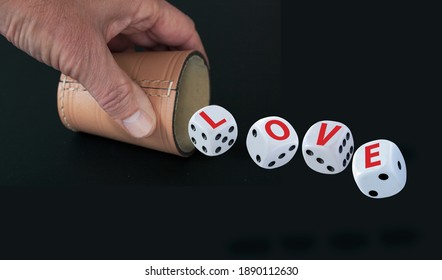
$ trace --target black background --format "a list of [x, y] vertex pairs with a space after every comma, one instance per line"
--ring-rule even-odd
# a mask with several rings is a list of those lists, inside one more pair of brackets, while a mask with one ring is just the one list
[[[325, 4], [292, 5], [276, 0], [209, 1], [201, 0], [186, 1], [174, 0], [174, 4], [193, 18], [207, 50], [211, 66], [212, 102], [228, 109], [235, 117], [240, 131], [237, 142], [228, 153], [211, 159], [198, 153], [186, 159], [90, 135], [72, 132], [63, 127], [57, 113], [56, 94], [59, 72], [34, 60], [1, 38], [0, 85], [0, 259], [440, 259], [442, 248], [440, 222], [440, 183], [437, 179], [437, 127], [429, 124], [438, 118], [434, 98], [438, 92], [429, 86], [435, 76], [427, 56], [433, 37], [426, 34], [431, 18], [423, 16], [427, 9], [407, 4], [372, 4], [368, 1], [350, 5]], [[273, 170], [260, 169], [249, 157], [245, 145], [246, 132], [257, 119], [271, 115], [283, 117], [295, 127], [301, 140], [308, 128], [317, 121], [327, 119], [343, 122], [352, 130], [356, 147], [375, 139], [389, 139], [399, 146], [407, 162], [408, 180], [403, 191], [391, 198], [379, 200], [367, 198], [358, 190], [349, 168], [334, 176], [316, 173], [307, 167], [299, 151], [287, 165]]]

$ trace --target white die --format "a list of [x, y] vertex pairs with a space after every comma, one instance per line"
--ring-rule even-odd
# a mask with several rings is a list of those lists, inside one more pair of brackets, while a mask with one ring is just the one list
[[407, 177], [406, 164], [403, 156], [397, 145], [389, 140], [381, 139], [366, 143], [358, 148], [355, 153], [352, 164], [352, 168], [353, 176], [360, 191], [367, 196], [373, 198], [384, 198], [392, 196], [398, 193], [404, 188]]
[[259, 166], [266, 169], [273, 169], [284, 165], [292, 159], [298, 148], [299, 141], [297, 133], [290, 123], [284, 119], [276, 116], [272, 116], [263, 118], [254, 123], [249, 130], [246, 141], [247, 149], [252, 160]]
[[325, 174], [336, 174], [342, 172], [350, 163], [354, 150], [354, 142], [352, 134], [349, 128], [345, 125], [339, 122], [328, 120], [324, 120], [316, 123], [309, 128], [304, 137], [302, 144], [302, 151], [305, 162], [314, 171]]
[[194, 145], [199, 151], [208, 156], [216, 156], [224, 153], [231, 148], [237, 139], [238, 131], [237, 124], [232, 114], [223, 107], [216, 105], [209, 105], [195, 112], [189, 121], [188, 128], [189, 137]]

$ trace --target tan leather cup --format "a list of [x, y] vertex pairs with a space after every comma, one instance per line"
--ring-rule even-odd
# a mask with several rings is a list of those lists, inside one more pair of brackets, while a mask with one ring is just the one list
[[186, 157], [191, 155], [195, 149], [188, 135], [188, 123], [194, 112], [210, 103], [210, 88], [209, 73], [206, 61], [200, 53], [195, 51], [166, 51], [164, 52], [149, 52], [115, 53], [114, 57], [119, 66], [143, 89], [153, 105], [157, 118], [157, 124], [156, 129], [150, 137], [138, 139], [131, 136], [114, 121], [97, 103], [85, 88], [76, 81], [68, 76], [61, 74], [58, 90], [58, 112], [63, 125], [71, 130], [88, 133], [164, 152]]

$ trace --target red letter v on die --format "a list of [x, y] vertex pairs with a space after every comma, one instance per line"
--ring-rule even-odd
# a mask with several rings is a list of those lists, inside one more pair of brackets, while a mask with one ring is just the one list
[[226, 122], [228, 121], [224, 118], [217, 122], [215, 122], [203, 111], [202, 111], [199, 113], [202, 118], [214, 129], [220, 126]]
[[316, 144], [319, 145], [323, 146], [338, 132], [341, 128], [342, 127], [338, 125], [333, 128], [333, 130], [326, 135], [325, 134], [327, 126], [327, 123], [322, 123], [320, 129]]

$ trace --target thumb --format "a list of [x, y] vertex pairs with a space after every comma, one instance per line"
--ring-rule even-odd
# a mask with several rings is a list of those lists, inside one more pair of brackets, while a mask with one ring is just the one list
[[74, 77], [86, 88], [105, 112], [130, 134], [134, 137], [139, 138], [146, 137], [152, 134], [156, 126], [156, 119], [155, 112], [150, 101], [143, 90], [118, 66], [106, 45], [101, 52], [97, 52], [83, 63], [77, 64], [78, 68], [74, 72], [78, 73], [78, 77]]

